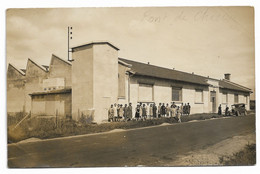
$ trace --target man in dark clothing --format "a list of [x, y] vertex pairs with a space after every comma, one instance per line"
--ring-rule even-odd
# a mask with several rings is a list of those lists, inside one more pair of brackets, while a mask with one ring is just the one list
[[156, 104], [154, 102], [153, 107], [153, 118], [156, 118], [157, 108]]
[[229, 107], [227, 105], [225, 111], [225, 116], [228, 116], [229, 114]]
[[189, 103], [187, 103], [187, 114], [190, 115], [190, 111], [191, 107]]
[[163, 102], [161, 109], [161, 112], [162, 116], [166, 117], [165, 116], [166, 112], [166, 108]]
[[218, 108], [218, 115], [221, 115], [222, 113], [221, 103]]
[[139, 105], [137, 105], [136, 110], [135, 116], [136, 120], [139, 120], [140, 116], [140, 109], [141, 109]]

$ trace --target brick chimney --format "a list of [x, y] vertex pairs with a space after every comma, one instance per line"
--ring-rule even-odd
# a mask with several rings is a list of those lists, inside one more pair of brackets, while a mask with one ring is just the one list
[[230, 81], [231, 74], [229, 73], [225, 73], [227, 74], [224, 74], [225, 79]]

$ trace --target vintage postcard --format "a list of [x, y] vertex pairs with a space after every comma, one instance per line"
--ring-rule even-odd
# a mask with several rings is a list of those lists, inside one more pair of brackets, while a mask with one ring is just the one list
[[129, 7], [83, 8], [27, 8], [7, 9], [6, 14], [6, 52], [8, 160], [8, 168], [75, 167], [124, 167], [143, 166], [147, 167], [174, 166], [244, 166], [256, 164], [255, 101], [255, 59], [254, 8], [247, 6], [223, 6], [207, 7]]

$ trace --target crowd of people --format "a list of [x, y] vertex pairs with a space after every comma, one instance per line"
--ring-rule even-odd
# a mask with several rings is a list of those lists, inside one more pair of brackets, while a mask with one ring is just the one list
[[189, 103], [183, 105], [183, 103], [182, 102], [180, 106], [175, 105], [174, 101], [171, 105], [162, 103], [160, 103], [157, 107], [155, 103], [146, 103], [148, 104], [142, 103], [138, 103], [135, 109], [135, 112], [133, 116], [133, 110], [132, 105], [130, 102], [129, 105], [125, 104], [124, 106], [121, 104], [111, 104], [111, 106], [108, 110], [108, 121], [110, 122], [123, 121], [127, 121], [135, 119], [136, 120], [143, 120], [156, 118], [167, 117], [176, 117], [180, 123], [181, 121], [181, 116], [184, 115], [190, 115], [190, 111], [191, 107]]

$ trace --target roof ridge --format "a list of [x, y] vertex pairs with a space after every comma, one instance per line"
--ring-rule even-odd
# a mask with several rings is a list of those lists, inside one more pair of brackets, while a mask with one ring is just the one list
[[11, 66], [13, 68], [23, 76], [25, 76], [25, 73], [20, 70], [10, 63], [9, 62], [9, 66]]
[[251, 89], [244, 86], [238, 84], [234, 82], [224, 79], [222, 81], [226, 82], [239, 87], [244, 88], [248, 90], [252, 90]]
[[52, 59], [54, 57], [66, 63], [71, 66], [72, 64], [69, 62], [68, 62], [65, 60], [61, 58], [54, 54], [52, 54]]
[[108, 41], [91, 41], [91, 42], [78, 45], [79, 46], [73, 46], [72, 49], [74, 49], [89, 45], [98, 44], [108, 44], [109, 45], [118, 51], [119, 49], [120, 51], [120, 49], [110, 42]]
[[[34, 61], [30, 58], [28, 58], [27, 65], [29, 61], [30, 61], [41, 69], [45, 72], [49, 72], [47, 71], [46, 70], [46, 69]], [[27, 70], [27, 67], [26, 68]]]
[[[160, 66], [149, 64], [148, 64], [141, 62], [136, 61], [123, 58], [118, 57], [120, 58], [118, 59], [124, 59], [125, 60], [134, 62], [139, 63], [150, 66], [152, 66], [165, 69], [167, 70], [179, 72], [187, 74], [196, 76], [201, 77], [207, 79], [209, 78], [201, 75], [195, 74], [194, 74], [182, 71], [168, 68]], [[213, 80], [217, 80], [219, 79], [215, 79]], [[212, 77], [211, 79], [213, 79]]]

